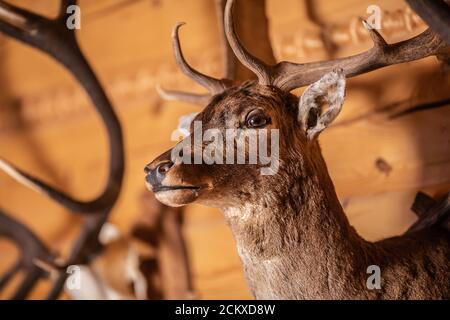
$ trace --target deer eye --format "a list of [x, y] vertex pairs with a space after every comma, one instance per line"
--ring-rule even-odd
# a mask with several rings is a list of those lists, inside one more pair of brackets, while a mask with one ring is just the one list
[[246, 126], [249, 128], [260, 128], [268, 124], [270, 120], [261, 110], [254, 110], [248, 114], [246, 120]]

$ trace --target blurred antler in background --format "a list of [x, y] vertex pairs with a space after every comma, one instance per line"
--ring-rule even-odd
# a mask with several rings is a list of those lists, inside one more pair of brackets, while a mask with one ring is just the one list
[[[4, 160], [0, 161], [0, 167], [13, 178], [31, 188], [47, 195], [71, 211], [89, 214], [86, 218], [80, 233], [63, 265], [87, 264], [101, 247], [98, 238], [99, 233], [110, 212], [117, 200], [121, 189], [124, 172], [124, 156], [122, 131], [119, 121], [103, 88], [89, 64], [82, 53], [77, 42], [74, 30], [70, 30], [66, 25], [68, 6], [76, 4], [75, 0], [61, 0], [59, 13], [56, 18], [50, 19], [0, 1], [0, 31], [47, 54], [66, 67], [84, 88], [100, 116], [107, 131], [110, 149], [108, 181], [104, 190], [101, 195], [92, 201], [86, 202], [79, 201], [27, 174], [15, 168]], [[1, 235], [13, 239], [22, 251], [22, 261], [30, 261], [29, 256], [40, 258], [41, 253], [47, 251], [30, 230], [23, 225], [5, 216], [2, 222]], [[23, 281], [13, 298], [25, 298], [42, 275], [33, 264], [29, 263], [23, 266], [28, 269], [29, 275]], [[56, 268], [57, 278], [48, 295], [48, 299], [54, 299], [58, 297], [64, 285], [67, 275], [64, 268], [60, 269]], [[24, 234], [23, 238], [31, 242], [36, 250], [27, 251], [22, 247], [25, 243], [13, 235], [17, 233]], [[16, 270], [14, 267], [0, 282], [6, 284]], [[46, 262], [53, 265], [50, 254], [44, 254]], [[6, 221], [10, 227], [6, 229]]]
[[415, 232], [424, 229], [428, 228], [434, 225], [440, 225], [450, 231], [450, 192], [436, 200], [426, 194], [420, 191], [416, 196], [416, 197], [412, 206], [411, 210], [415, 212], [418, 215], [419, 219], [409, 228], [407, 232]]
[[426, 21], [426, 23], [448, 43], [450, 44], [450, 0], [436, 0], [432, 1], [412, 0], [407, 0], [408, 4], [412, 7], [421, 18]]
[[131, 236], [135, 241], [152, 247], [154, 255], [148, 255], [146, 259], [141, 259], [141, 269], [147, 280], [148, 292], [149, 298], [175, 299], [190, 299], [194, 298], [189, 261], [186, 247], [183, 238], [182, 230], [183, 218], [183, 209], [167, 207], [159, 202], [153, 195], [147, 191], [141, 196], [142, 213], [134, 225], [131, 232]]
[[88, 202], [79, 201], [33, 177], [15, 168], [5, 161], [0, 160], [0, 168], [19, 182], [47, 195], [71, 211], [87, 213], [97, 213], [105, 210], [109, 211], [118, 198], [124, 173], [124, 158], [122, 130], [119, 121], [103, 88], [78, 45], [74, 30], [69, 29], [65, 24], [68, 17], [66, 10], [68, 6], [76, 4], [76, 0], [61, 0], [59, 15], [53, 20], [0, 1], [0, 31], [47, 54], [63, 65], [77, 80], [89, 96], [94, 106], [101, 117], [108, 134], [110, 150], [109, 160], [110, 162], [108, 180], [105, 189], [100, 196], [93, 200]]
[[80, 288], [71, 289], [66, 287], [66, 292], [74, 299], [179, 299], [191, 299], [195, 297], [192, 286], [190, 269], [187, 252], [182, 232], [183, 212], [182, 208], [171, 208], [160, 203], [153, 195], [146, 191], [139, 199], [141, 206], [141, 213], [134, 222], [129, 234], [123, 234], [113, 225], [108, 223], [103, 228], [99, 237], [103, 247], [102, 253], [87, 266], [81, 266], [82, 277]]
[[12, 297], [14, 299], [24, 299], [37, 281], [42, 277], [47, 276], [47, 272], [41, 269], [36, 263], [39, 262], [50, 264], [54, 263], [55, 256], [37, 236], [21, 223], [13, 219], [0, 210], [0, 236], [6, 237], [12, 241], [20, 250], [20, 257], [0, 279], [0, 291], [4, 289], [8, 282], [19, 272], [24, 271], [25, 274], [24, 279]]

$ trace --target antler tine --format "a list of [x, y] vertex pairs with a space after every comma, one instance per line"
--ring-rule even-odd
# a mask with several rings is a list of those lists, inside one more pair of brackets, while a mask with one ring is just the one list
[[227, 84], [224, 80], [220, 80], [206, 75], [192, 68], [186, 61], [182, 52], [179, 37], [179, 28], [185, 24], [184, 22], [179, 22], [174, 26], [172, 33], [172, 42], [174, 54], [177, 63], [184, 74], [198, 83], [204, 87], [213, 95], [222, 92], [227, 88]]
[[14, 275], [21, 270], [26, 270], [26, 275], [17, 289], [12, 298], [15, 299], [24, 299], [40, 278], [47, 273], [34, 264], [34, 260], [37, 259], [51, 264], [55, 258], [54, 254], [49, 250], [46, 246], [33, 232], [20, 222], [12, 218], [1, 210], [0, 211], [0, 235], [9, 239], [14, 242], [16, 246], [20, 249], [20, 257], [0, 279], [0, 291], [11, 280]]
[[29, 12], [20, 8], [14, 6], [3, 1], [0, 1], [0, 23], [3, 28], [7, 28], [10, 33], [20, 34], [25, 37], [25, 32], [32, 33], [34, 30], [34, 24], [40, 21], [46, 20], [45, 18], [35, 13]]
[[14, 264], [10, 266], [4, 274], [0, 278], [0, 293], [2, 290], [14, 276], [15, 275], [21, 270], [22, 266], [21, 260], [17, 260]]
[[235, 67], [236, 59], [227, 41], [223, 24], [223, 19], [226, 0], [216, 0], [216, 9], [219, 22], [219, 27], [222, 39], [224, 62], [224, 75], [223, 79], [217, 79], [206, 76], [193, 69], [187, 64], [182, 53], [178, 33], [179, 29], [183, 23], [179, 23], [173, 28], [172, 39], [175, 56], [177, 61], [184, 73], [189, 72], [188, 76], [192, 78], [192, 72], [204, 79], [206, 77], [207, 81], [213, 81], [214, 85], [218, 84], [218, 88], [217, 92], [210, 92], [210, 94], [200, 94], [178, 91], [166, 90], [160, 87], [156, 87], [158, 93], [163, 99], [171, 101], [178, 101], [196, 104], [203, 106], [208, 103], [212, 96], [222, 92], [227, 88], [231, 86], [234, 78], [235, 78]]
[[224, 22], [225, 18], [225, 9], [227, 0], [215, 0], [216, 12], [217, 17], [218, 21], [220, 35], [221, 39], [223, 64], [223, 70], [225, 75], [224, 78], [229, 79], [236, 79], [236, 66], [237, 60], [235, 55], [228, 42], [225, 30]]
[[196, 70], [189, 65], [185, 59], [182, 51], [179, 36], [179, 28], [186, 23], [180, 22], [174, 26], [172, 33], [172, 43], [175, 59], [178, 65], [184, 74], [206, 88], [210, 92], [207, 94], [198, 94], [180, 91], [165, 90], [159, 86], [156, 87], [157, 92], [163, 99], [171, 101], [179, 101], [201, 105], [205, 105], [213, 95], [221, 93], [230, 86], [232, 81], [228, 79], [217, 79], [206, 75]]
[[4, 161], [0, 161], [0, 168], [17, 180], [45, 194], [70, 210], [75, 212], [96, 213], [112, 207], [118, 197], [121, 187], [124, 171], [124, 158], [122, 130], [119, 121], [105, 92], [92, 69], [79, 48], [74, 32], [66, 27], [61, 21], [64, 12], [63, 7], [68, 4], [76, 4], [74, 0], [61, 0], [60, 14], [56, 20], [52, 20], [5, 3], [0, 0], [0, 31], [37, 49], [46, 53], [65, 66], [84, 88], [102, 119], [108, 134], [108, 139], [110, 148], [109, 157], [110, 164], [107, 184], [101, 195], [91, 201], [85, 202], [79, 201], [35, 178], [21, 171]]
[[[84, 207], [86, 204], [80, 201], [72, 199], [67, 196], [61, 191], [54, 187], [48, 185], [37, 178], [32, 176], [17, 168], [13, 165], [0, 157], [0, 170], [1, 170], [8, 175], [13, 179], [19, 183], [37, 192], [48, 196], [57, 202], [61, 204], [66, 207], [75, 211], [80, 208]], [[97, 210], [97, 206], [100, 209], [103, 205], [103, 203], [99, 204], [91, 205], [88, 211], [91, 212]]]
[[[101, 230], [109, 215], [109, 211], [105, 211], [97, 215], [87, 216], [78, 237], [73, 244], [69, 254], [65, 260], [63, 265], [72, 265], [87, 264], [102, 250], [102, 245], [99, 240], [99, 235]], [[51, 289], [47, 296], [47, 299], [52, 300], [58, 298], [59, 295], [64, 286], [66, 280], [69, 275], [65, 272], [59, 272], [58, 276], [55, 280]]]
[[167, 90], [161, 87], [162, 86], [157, 86], [156, 89], [158, 93], [161, 97], [162, 98], [169, 101], [178, 101], [195, 104], [202, 105], [204, 105], [210, 100], [211, 96], [210, 94], [199, 94], [191, 93], [180, 91]]
[[447, 46], [441, 38], [429, 29], [415, 37], [404, 41], [392, 44], [388, 44], [378, 32], [370, 27], [367, 22], [363, 21], [364, 25], [368, 31], [374, 43], [374, 47], [368, 51], [352, 56], [333, 60], [301, 64], [286, 62], [281, 62], [275, 66], [276, 77], [274, 76], [273, 84], [283, 90], [288, 91], [310, 84], [316, 81], [324, 74], [336, 68], [342, 68], [347, 77], [352, 77], [384, 67], [388, 66], [412, 61], [439, 54]]
[[242, 64], [252, 71], [256, 75], [258, 79], [260, 84], [265, 85], [270, 85], [272, 81], [271, 71], [271, 67], [259, 59], [248, 52], [245, 47], [243, 47], [235, 30], [233, 14], [234, 4], [234, 0], [228, 0], [225, 9], [225, 17], [224, 22], [225, 32], [230, 46], [236, 56]]

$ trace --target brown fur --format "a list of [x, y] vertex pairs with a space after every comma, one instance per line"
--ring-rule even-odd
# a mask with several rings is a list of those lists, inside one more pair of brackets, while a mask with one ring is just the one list
[[[203, 120], [203, 128], [236, 128], [241, 126], [246, 114], [257, 107], [270, 116], [271, 122], [268, 128], [278, 128], [280, 132], [280, 167], [277, 175], [261, 176], [258, 165], [195, 165], [177, 164], [170, 168], [161, 182], [164, 186], [179, 185], [201, 186], [200, 190], [181, 190], [157, 192], [156, 197], [165, 204], [178, 206], [194, 202], [221, 208], [233, 232], [249, 285], [255, 297], [259, 299], [450, 299], [450, 233], [437, 227], [374, 243], [370, 243], [361, 238], [350, 225], [339, 202], [316, 139], [308, 139], [304, 123], [298, 121], [298, 98], [273, 87], [247, 83], [241, 86], [229, 89], [214, 99], [195, 120]], [[381, 289], [367, 290], [366, 281], [369, 276], [366, 272], [369, 265], [378, 265], [381, 270]], [[154, 171], [160, 162], [170, 160], [170, 152], [166, 152], [147, 167], [149, 172]], [[149, 187], [155, 188], [153, 181]]]

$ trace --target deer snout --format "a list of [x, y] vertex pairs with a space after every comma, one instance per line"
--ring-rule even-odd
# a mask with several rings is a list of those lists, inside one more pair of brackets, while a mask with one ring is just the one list
[[165, 153], [153, 161], [144, 168], [144, 171], [146, 175], [146, 182], [153, 187], [160, 186], [165, 178], [167, 174], [174, 165], [170, 158], [170, 153]]
[[146, 174], [146, 184], [148, 189], [153, 192], [158, 200], [164, 204], [170, 206], [182, 206], [196, 201], [205, 188], [204, 184], [200, 183], [200, 180], [196, 179], [195, 172], [197, 171], [187, 170], [185, 166], [181, 163], [174, 163], [171, 159], [172, 150], [171, 149], [157, 158], [145, 167], [144, 171]]
[[169, 160], [165, 160], [158, 164], [157, 163], [156, 169], [152, 170], [147, 167], [146, 166], [145, 170], [147, 174], [147, 181], [153, 185], [161, 184], [165, 177], [167, 172], [168, 172], [173, 165], [173, 162]]

